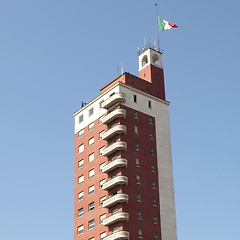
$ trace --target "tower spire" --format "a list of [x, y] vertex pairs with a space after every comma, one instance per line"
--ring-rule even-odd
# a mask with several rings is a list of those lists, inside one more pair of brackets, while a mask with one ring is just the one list
[[158, 16], [157, 3], [155, 3], [156, 11], [156, 27], [157, 41], [157, 47], [160, 49], [159, 32], [159, 29]]

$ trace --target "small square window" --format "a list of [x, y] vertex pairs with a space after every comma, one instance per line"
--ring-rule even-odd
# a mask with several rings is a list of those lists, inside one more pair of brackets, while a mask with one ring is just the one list
[[82, 184], [84, 181], [84, 175], [80, 175], [82, 176], [78, 177], [78, 184]]
[[137, 201], [140, 202], [142, 201], [141, 193], [139, 191], [137, 194]]
[[136, 175], [136, 182], [137, 184], [141, 184], [140, 176], [138, 175]]
[[154, 215], [153, 222], [155, 224], [159, 223], [158, 222], [157, 215]]
[[154, 139], [154, 136], [152, 132], [150, 132], [149, 136], [151, 141], [152, 140]]
[[102, 240], [107, 236], [106, 232], [104, 232], [100, 234], [100, 240]]
[[104, 196], [100, 198], [100, 207], [104, 206], [103, 205], [103, 203], [106, 199], [106, 196]]
[[88, 161], [89, 163], [93, 161], [94, 161], [94, 153], [91, 153], [88, 157]]
[[88, 173], [88, 177], [90, 178], [94, 177], [94, 171], [95, 173], [94, 169], [91, 169]]
[[90, 125], [89, 123], [88, 130], [89, 132], [93, 130], [94, 128], [94, 123], [93, 121]]
[[106, 179], [104, 179], [99, 182], [100, 189], [102, 189], [103, 185], [106, 181]]
[[89, 147], [93, 146], [94, 144], [94, 137], [93, 137], [89, 139], [88, 143]]
[[142, 212], [140, 210], [137, 212], [137, 216], [139, 220], [142, 220]]
[[82, 191], [83, 192], [79, 192], [78, 195], [78, 201], [80, 201], [84, 199], [84, 192]]
[[84, 136], [84, 129], [81, 129], [78, 133], [78, 138], [80, 138]]
[[83, 168], [84, 164], [84, 159], [81, 159], [83, 160], [78, 161], [78, 169], [79, 169]]
[[89, 116], [93, 115], [94, 111], [94, 108], [93, 107], [89, 109]]
[[134, 94], [133, 96], [134, 98], [134, 102], [137, 103], [137, 95]]
[[136, 111], [134, 111], [134, 118], [138, 119], [138, 112]]
[[91, 202], [88, 206], [88, 211], [90, 212], [94, 211], [94, 202]]
[[158, 237], [158, 233], [155, 233], [154, 236], [154, 240], [158, 240], [159, 238]]
[[89, 221], [89, 228], [88, 229], [90, 230], [94, 228], [94, 219], [93, 219]]
[[151, 156], [154, 156], [154, 149], [152, 148], [151, 147], [150, 152]]
[[152, 188], [155, 189], [156, 189], [156, 181], [154, 180], [152, 180]]
[[79, 117], [79, 123], [83, 122], [84, 118], [83, 119], [83, 115], [82, 113]]
[[79, 209], [78, 210], [78, 218], [83, 217], [84, 211], [84, 210], [85, 209], [81, 208]]
[[138, 126], [134, 126], [134, 130], [135, 134], [136, 134], [140, 133], [138, 131]]
[[154, 197], [152, 203], [153, 201], [153, 206], [157, 206], [157, 199], [158, 198]]
[[137, 141], [135, 144], [135, 150], [139, 151], [139, 143]]
[[139, 238], [143, 238], [142, 229], [140, 227], [138, 230], [138, 236]]
[[151, 171], [154, 172], [155, 172], [155, 165], [153, 164], [151, 164]]
[[140, 167], [140, 161], [137, 157], [136, 160], [136, 167]]
[[149, 124], [153, 124], [153, 119], [150, 115], [149, 118]]
[[148, 103], [148, 107], [151, 108], [152, 108], [152, 103], [149, 99]]
[[88, 194], [91, 195], [94, 193], [94, 188], [95, 190], [94, 185], [93, 185], [89, 187], [88, 190]]
[[77, 232], [78, 235], [82, 235], [83, 233], [83, 225], [82, 225], [78, 227]]
[[78, 148], [78, 153], [82, 153], [84, 150], [84, 144], [81, 144]]

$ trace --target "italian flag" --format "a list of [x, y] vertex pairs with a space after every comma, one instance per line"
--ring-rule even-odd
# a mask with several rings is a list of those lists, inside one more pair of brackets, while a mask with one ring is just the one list
[[175, 23], [169, 22], [159, 17], [158, 18], [158, 25], [159, 31], [169, 30], [173, 28], [177, 28], [178, 27]]

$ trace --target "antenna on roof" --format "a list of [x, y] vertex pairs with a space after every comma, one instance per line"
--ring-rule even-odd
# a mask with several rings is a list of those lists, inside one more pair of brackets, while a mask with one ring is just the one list
[[121, 61], [121, 74], [123, 75], [124, 72], [123, 67], [123, 61]]

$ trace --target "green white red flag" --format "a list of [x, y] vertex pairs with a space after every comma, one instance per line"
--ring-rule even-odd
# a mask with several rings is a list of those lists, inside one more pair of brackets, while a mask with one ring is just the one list
[[178, 26], [174, 23], [167, 21], [159, 17], [158, 18], [158, 28], [159, 28], [158, 30], [160, 31], [169, 30], [173, 28], [177, 28]]

